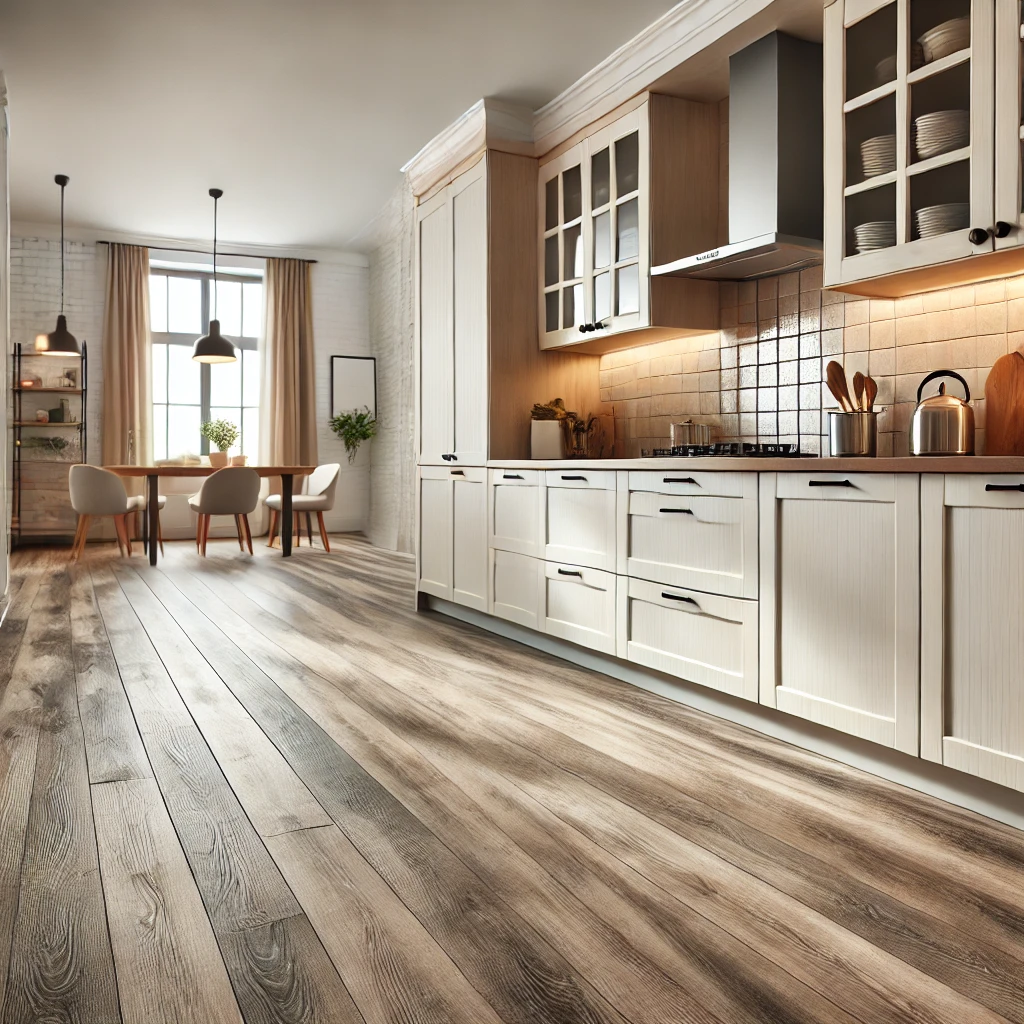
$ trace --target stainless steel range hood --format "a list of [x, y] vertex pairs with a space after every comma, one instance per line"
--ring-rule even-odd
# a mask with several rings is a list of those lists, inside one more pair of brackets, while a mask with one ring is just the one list
[[729, 244], [702, 253], [688, 256], [652, 269], [652, 275], [725, 280], [747, 280], [805, 268], [822, 263], [823, 201], [822, 47], [776, 31], [730, 57], [729, 150]]

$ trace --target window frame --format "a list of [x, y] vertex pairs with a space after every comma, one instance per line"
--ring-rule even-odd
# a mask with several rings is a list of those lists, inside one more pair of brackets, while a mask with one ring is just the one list
[[[211, 271], [168, 269], [160, 267], [150, 267], [149, 277], [163, 276], [199, 280], [201, 287], [200, 306], [201, 335], [207, 334], [209, 330], [214, 275]], [[204, 422], [211, 417], [211, 363], [200, 363], [200, 423]], [[193, 347], [199, 335], [168, 331], [160, 332], [151, 330], [150, 346], [161, 344]], [[264, 275], [227, 273], [217, 270], [216, 281], [234, 281], [242, 284], [265, 283]], [[237, 349], [244, 351], [259, 351], [259, 338], [231, 335], [230, 339]], [[155, 407], [162, 404], [168, 411], [172, 406], [193, 407], [191, 403], [156, 402], [151, 389], [150, 396], [151, 415], [155, 415]], [[238, 405], [240, 438], [244, 442], [243, 410], [259, 407], [247, 406], [243, 404]], [[210, 441], [200, 435], [200, 455], [206, 456], [210, 454]], [[253, 462], [258, 458], [258, 453], [246, 453]], [[244, 375], [240, 388], [244, 399]], [[243, 297], [243, 320], [244, 324], [244, 301]]]

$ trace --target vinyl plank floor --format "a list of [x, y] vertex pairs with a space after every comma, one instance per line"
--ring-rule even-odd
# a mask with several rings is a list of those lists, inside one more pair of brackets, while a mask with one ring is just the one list
[[141, 559], [119, 560], [113, 545], [91, 545], [75, 568], [57, 548], [15, 553], [10, 608], [0, 640], [0, 1021], [253, 1024], [578, 1024], [729, 1024], [1024, 1023], [1024, 834], [437, 615], [412, 610], [413, 562], [356, 538], [337, 538], [331, 554], [304, 546], [289, 561], [259, 545], [252, 559], [230, 541], [212, 542], [206, 560], [189, 543], [171, 544], [156, 572]]

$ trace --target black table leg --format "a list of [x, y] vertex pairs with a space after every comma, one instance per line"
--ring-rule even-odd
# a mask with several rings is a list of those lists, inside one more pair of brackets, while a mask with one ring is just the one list
[[281, 544], [283, 557], [291, 557], [292, 549], [293, 523], [293, 474], [282, 474], [281, 478], [282, 484], [281, 521]]
[[157, 555], [158, 517], [159, 513], [158, 504], [158, 489], [159, 478], [155, 473], [147, 476], [147, 509], [149, 548], [149, 561], [151, 566], [157, 566]]

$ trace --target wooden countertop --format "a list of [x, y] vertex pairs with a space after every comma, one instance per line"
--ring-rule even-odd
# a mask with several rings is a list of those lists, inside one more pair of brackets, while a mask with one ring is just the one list
[[544, 460], [488, 461], [487, 466], [493, 468], [548, 470], [651, 470], [655, 471], [678, 470], [684, 466], [699, 471], [735, 471], [834, 473], [945, 473], [1024, 474], [1024, 457], [948, 456], [873, 458], [761, 458], [737, 457], [657, 458], [572, 460], [548, 461]]

